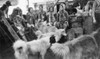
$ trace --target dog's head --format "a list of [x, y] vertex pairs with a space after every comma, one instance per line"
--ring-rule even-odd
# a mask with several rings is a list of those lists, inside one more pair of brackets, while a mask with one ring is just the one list
[[17, 40], [13, 45], [13, 48], [15, 52], [14, 54], [17, 59], [23, 59], [21, 58], [27, 59], [27, 48], [28, 50], [26, 42], [21, 40]]
[[54, 35], [56, 39], [56, 42], [59, 41], [62, 35], [67, 36], [66, 31], [65, 33], [65, 29], [60, 29], [56, 31]]

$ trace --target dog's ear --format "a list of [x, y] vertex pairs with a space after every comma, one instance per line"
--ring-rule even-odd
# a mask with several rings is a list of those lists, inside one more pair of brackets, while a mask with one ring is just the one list
[[50, 38], [50, 43], [52, 44], [56, 42], [55, 36], [53, 34]]

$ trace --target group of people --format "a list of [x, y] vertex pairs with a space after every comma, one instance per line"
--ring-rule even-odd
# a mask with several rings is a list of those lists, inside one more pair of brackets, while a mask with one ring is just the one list
[[[2, 18], [4, 17], [8, 18], [8, 20], [16, 32], [16, 33], [20, 33], [19, 35], [21, 38], [24, 34], [28, 40], [34, 39], [38, 38], [37, 37], [35, 33], [35, 31], [39, 30], [42, 24], [40, 23], [45, 22], [47, 23], [47, 26], [54, 26], [58, 29], [65, 29], [65, 30], [68, 35], [68, 39], [71, 40], [72, 40], [72, 39], [84, 34], [89, 34], [93, 32], [93, 22], [95, 22], [92, 15], [93, 1], [87, 1], [87, 3], [83, 6], [81, 6], [81, 4], [75, 2], [74, 4], [70, 6], [69, 4], [68, 6], [68, 2], [61, 2], [60, 4], [59, 0], [54, 4], [54, 5], [49, 7], [47, 10], [48, 11], [44, 11], [42, 3], [40, 6], [39, 4], [39, 10], [36, 9], [37, 7], [37, 2], [34, 6], [35, 9], [31, 8], [33, 7], [29, 7], [28, 9], [28, 13], [25, 15], [22, 14], [22, 10], [18, 7], [14, 9], [12, 14], [8, 16], [7, 13], [9, 6], [11, 6], [11, 2], [10, 1], [6, 1], [8, 2], [4, 4], [0, 9], [0, 19], [2, 19], [1, 21], [1, 23], [3, 19]], [[57, 11], [55, 13], [54, 10], [55, 5], [57, 7]]]

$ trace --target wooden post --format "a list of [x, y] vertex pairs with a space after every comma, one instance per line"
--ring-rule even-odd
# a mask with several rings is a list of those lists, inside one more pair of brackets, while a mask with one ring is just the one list
[[16, 32], [14, 30], [6, 19], [6, 18], [1, 19], [3, 20], [5, 25], [6, 25], [8, 29], [11, 34], [15, 39], [16, 40], [20, 39]]

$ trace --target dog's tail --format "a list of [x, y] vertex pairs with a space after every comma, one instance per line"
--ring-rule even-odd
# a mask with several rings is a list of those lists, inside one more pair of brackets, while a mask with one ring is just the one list
[[92, 36], [93, 36], [99, 32], [100, 30], [100, 28], [98, 28], [98, 29], [90, 34]]
[[89, 36], [93, 38], [96, 45], [98, 48], [97, 40], [96, 42], [95, 36], [98, 32], [99, 34], [100, 29], [99, 27], [96, 31], [92, 32]]

